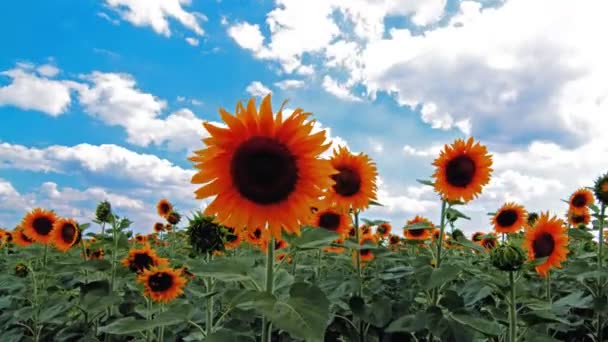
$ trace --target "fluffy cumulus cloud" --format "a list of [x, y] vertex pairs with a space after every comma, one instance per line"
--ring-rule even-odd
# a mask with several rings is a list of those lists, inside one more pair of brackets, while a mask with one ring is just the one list
[[[201, 36], [205, 33], [201, 26], [201, 22], [207, 19], [202, 13], [186, 11], [183, 6], [190, 5], [191, 0], [105, 0], [105, 5], [119, 14], [122, 19], [127, 21], [136, 26], [149, 26], [157, 33], [169, 37], [172, 32], [169, 26], [169, 20], [177, 21], [184, 27], [197, 35]], [[110, 18], [104, 12], [103, 18]]]
[[272, 92], [271, 90], [260, 82], [258, 81], [253, 81], [247, 86], [246, 91], [248, 93], [253, 96], [260, 97], [264, 97]]
[[0, 80], [5, 79], [10, 79], [9, 84], [3, 85], [0, 82], [0, 106], [7, 105], [14, 106], [26, 110], [33, 110], [43, 112], [52, 116], [58, 116], [65, 113], [68, 109], [71, 103], [71, 94], [74, 89], [79, 88], [79, 84], [73, 81], [59, 80], [52, 79], [60, 72], [55, 66], [48, 64], [42, 65], [36, 68], [34, 65], [27, 63], [19, 63], [15, 68], [0, 72]]
[[[150, 227], [156, 219], [154, 205], [157, 200], [164, 197], [171, 199], [181, 211], [199, 208], [201, 203], [195, 202], [193, 192], [196, 187], [189, 182], [195, 170], [187, 170], [155, 155], [138, 153], [116, 145], [99, 145], [81, 144], [73, 146], [65, 146], [55, 145], [44, 148], [36, 148], [6, 143], [0, 143], [0, 168], [33, 172], [43, 172], [50, 177], [57, 175], [70, 175], [82, 188], [62, 187], [53, 182], [46, 182], [29, 192], [20, 194], [9, 181], [0, 180], [0, 200], [11, 205], [0, 207], [0, 219], [14, 224], [23, 212], [37, 206], [56, 209], [61, 215], [67, 215], [90, 221], [96, 203], [106, 198], [124, 215], [131, 217], [143, 227]], [[139, 229], [144, 232], [150, 229]]]

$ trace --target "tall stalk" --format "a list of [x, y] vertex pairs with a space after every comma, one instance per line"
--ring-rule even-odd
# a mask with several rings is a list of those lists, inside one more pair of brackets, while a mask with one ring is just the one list
[[547, 300], [550, 305], [552, 304], [551, 283], [551, 277], [550, 272], [547, 272], [546, 287], [546, 296]]
[[[356, 249], [355, 252], [356, 267], [357, 271], [358, 287], [358, 295], [362, 300], [363, 296], [363, 286], [362, 275], [361, 262], [360, 249]], [[359, 218], [359, 214], [358, 210], [354, 210], [354, 224], [356, 243], [360, 245]], [[364, 321], [360, 319], [359, 324], [359, 342], [365, 342], [364, 325]]]
[[517, 338], [517, 322], [516, 299], [516, 293], [514, 277], [514, 272], [510, 270], [509, 275], [510, 292], [509, 309], [509, 318], [510, 322], [509, 327], [509, 342], [515, 342]]
[[[213, 296], [208, 295], [207, 299], [206, 308], [206, 336], [210, 336], [213, 332], [213, 307], [214, 303], [213, 300]], [[213, 291], [213, 278], [210, 278], [205, 281], [206, 289], [208, 294]], [[213, 258], [211, 254], [207, 254], [207, 262], [209, 263]]]
[[[604, 225], [606, 204], [602, 203], [601, 208], [599, 220], [598, 239], [598, 244], [597, 267], [597, 274], [598, 298], [602, 298], [603, 294], [603, 289], [601, 275], [603, 260], [602, 252], [603, 248], [603, 231]], [[597, 317], [597, 341], [603, 341], [603, 318], [600, 312], [598, 310]]]
[[[266, 284], [265, 282], [266, 291], [269, 295], [273, 295], [274, 289], [274, 236], [271, 235], [271, 237], [268, 242], [267, 250], [266, 269]], [[265, 317], [263, 318], [262, 337], [261, 342], [271, 342], [272, 330], [272, 323]]]
[[[446, 200], [442, 199], [441, 213], [440, 224], [440, 234], [438, 239], [437, 248], [437, 253], [436, 268], [439, 269], [441, 265], [441, 260], [442, 262], [441, 256], [443, 244], [445, 229], [445, 213], [447, 204]], [[437, 305], [439, 300], [439, 289], [435, 288], [433, 291], [433, 295], [432, 297], [433, 301], [433, 305]]]

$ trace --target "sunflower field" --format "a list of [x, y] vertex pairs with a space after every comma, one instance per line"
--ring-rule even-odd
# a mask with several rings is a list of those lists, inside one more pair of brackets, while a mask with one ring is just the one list
[[167, 198], [157, 202], [158, 221], [146, 235], [133, 233], [131, 220], [114, 211], [110, 202], [101, 202], [89, 223], [58, 216], [51, 208], [37, 208], [26, 213], [17, 228], [1, 230], [0, 317], [1, 341], [264, 341], [354, 341], [358, 342], [417, 341], [608, 341], [608, 296], [604, 227], [608, 193], [608, 173], [589, 181], [589, 188], [573, 189], [572, 197], [564, 200], [564, 213], [528, 212], [523, 203], [506, 203], [487, 216], [492, 228], [466, 237], [458, 227], [467, 217], [467, 205], [474, 201], [492, 177], [492, 156], [485, 146], [471, 138], [447, 144], [433, 162], [435, 173], [418, 182], [433, 188], [441, 207], [440, 217], [410, 217], [401, 222], [387, 222], [366, 216], [367, 208], [379, 205], [376, 195], [377, 169], [366, 154], [354, 154], [344, 147], [334, 150], [330, 159], [320, 157], [329, 147], [324, 130], [314, 134], [311, 114], [298, 109], [289, 115], [273, 111], [269, 95], [257, 107], [253, 99], [245, 105], [238, 103], [234, 114], [219, 109], [224, 126], [203, 123], [209, 135], [190, 158], [196, 171], [191, 183], [200, 185], [193, 197], [212, 200], [201, 212], [179, 212]]

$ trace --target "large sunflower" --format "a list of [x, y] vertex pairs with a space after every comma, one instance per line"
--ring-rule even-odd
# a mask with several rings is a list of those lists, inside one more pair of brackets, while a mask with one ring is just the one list
[[45, 210], [40, 208], [36, 208], [25, 215], [20, 225], [24, 229], [24, 233], [33, 240], [42, 244], [46, 244], [50, 242], [52, 238], [51, 232], [54, 224], [58, 218], [54, 212]]
[[567, 248], [568, 242], [568, 236], [562, 220], [558, 219], [554, 216], [550, 218], [549, 213], [541, 213], [541, 214], [535, 226], [525, 231], [525, 239], [523, 245], [527, 251], [529, 260], [548, 257], [543, 264], [537, 266], [536, 270], [541, 276], [546, 277], [549, 270], [553, 267], [561, 268], [561, 262], [566, 260], [566, 256], [569, 252]]
[[503, 205], [495, 214], [492, 219], [492, 223], [496, 232], [499, 233], [514, 233], [518, 231], [522, 228], [527, 224], [527, 213], [523, 206], [510, 202]]
[[572, 226], [576, 228], [582, 225], [584, 226], [588, 225], [591, 221], [591, 218], [590, 213], [588, 208], [587, 209], [586, 207], [584, 211], [578, 212], [568, 211], [568, 221]]
[[461, 200], [467, 202], [478, 196], [482, 192], [482, 187], [489, 182], [492, 169], [492, 156], [488, 153], [487, 148], [479, 143], [474, 144], [473, 138], [469, 138], [466, 142], [462, 139], [458, 139], [451, 145], [445, 145], [444, 149], [433, 163], [436, 168], [436, 172], [432, 175], [435, 179], [434, 185], [436, 190], [444, 199], [452, 201]]
[[355, 210], [359, 210], [367, 208], [371, 200], [376, 200], [376, 180], [378, 173], [375, 165], [367, 155], [361, 153], [357, 155], [351, 154], [346, 147], [340, 147], [333, 151], [333, 155], [330, 161], [332, 166], [338, 173], [331, 176], [335, 183], [327, 193], [327, 199], [341, 207], [346, 208], [351, 208]]
[[[364, 262], [368, 262], [374, 259], [374, 255], [371, 249], [367, 248], [361, 248], [360, 251], [360, 260]], [[377, 241], [377, 237], [373, 235], [369, 234], [361, 237], [360, 241], [360, 245], [363, 246], [372, 245], [376, 245]]]
[[144, 270], [142, 274], [138, 277], [138, 281], [144, 285], [145, 289], [144, 294], [156, 302], [161, 302], [166, 303], [173, 300], [183, 293], [183, 288], [186, 283], [186, 279], [181, 276], [181, 270], [174, 270], [166, 267], [156, 268]]
[[157, 207], [157, 212], [159, 216], [165, 218], [172, 212], [173, 208], [172, 204], [166, 199], [161, 199], [157, 204], [156, 209]]
[[205, 185], [195, 191], [197, 199], [216, 196], [205, 210], [205, 214], [217, 216], [218, 221], [224, 225], [239, 228], [246, 227], [268, 227], [276, 239], [281, 237], [281, 229], [299, 234], [301, 222], [307, 218], [310, 212], [310, 204], [322, 195], [323, 190], [332, 185], [331, 176], [334, 172], [329, 162], [317, 157], [331, 146], [325, 143], [326, 137], [324, 130], [311, 135], [314, 121], [305, 121], [311, 115], [298, 108], [288, 117], [283, 120], [282, 109], [273, 117], [270, 94], [263, 99], [258, 114], [253, 97], [248, 103], [245, 109], [239, 101], [234, 116], [220, 108], [220, 115], [228, 127], [222, 128], [209, 123], [202, 123], [211, 136], [203, 140], [207, 147], [198, 151], [190, 159], [200, 171], [193, 176], [192, 183]]
[[22, 228], [19, 227], [13, 231], [13, 240], [14, 244], [20, 247], [25, 247], [31, 245], [34, 241], [29, 237], [25, 234]]
[[72, 219], [61, 218], [54, 222], [52, 233], [51, 231], [52, 241], [57, 249], [62, 252], [66, 252], [69, 248], [75, 244], [78, 239], [80, 233], [79, 231], [78, 224]]
[[384, 239], [389, 237], [391, 233], [392, 229], [390, 223], [386, 222], [379, 224], [376, 230], [376, 232], [380, 238]]
[[121, 261], [124, 266], [128, 268], [135, 273], [140, 273], [147, 269], [154, 267], [165, 266], [169, 264], [167, 259], [158, 257], [155, 251], [151, 249], [149, 245], [145, 244], [142, 248], [134, 249], [129, 250], [129, 255]]
[[594, 200], [593, 191], [583, 188], [581, 188], [574, 192], [571, 196], [569, 200], [569, 206], [570, 204], [569, 210], [574, 213], [578, 214], [584, 212], [590, 204], [592, 204]]
[[415, 224], [418, 225], [422, 225], [427, 228], [414, 229], [404, 229], [404, 236], [409, 240], [428, 240], [432, 236], [432, 232], [435, 228], [432, 222], [425, 218], [417, 215], [414, 219], [407, 221], [406, 228], [407, 228]]
[[351, 220], [350, 215], [346, 213], [341, 209], [323, 206], [316, 212], [311, 223], [313, 226], [323, 228], [330, 231], [335, 232], [339, 234], [345, 234], [349, 232], [351, 224]]

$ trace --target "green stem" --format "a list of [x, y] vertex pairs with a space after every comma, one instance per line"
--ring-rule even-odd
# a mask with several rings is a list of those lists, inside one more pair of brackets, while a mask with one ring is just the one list
[[550, 272], [547, 272], [546, 287], [546, 297], [550, 305], [552, 304], [551, 285], [551, 279]]
[[[213, 300], [213, 296], [208, 296], [206, 306], [206, 336], [213, 334], [213, 307], [214, 303]], [[213, 292], [213, 278], [208, 278], [205, 282], [207, 293]], [[212, 254], [207, 254], [207, 262], [210, 262], [213, 258]]]
[[[356, 249], [356, 264], [358, 283], [358, 296], [363, 300], [363, 286], [362, 275], [361, 260], [360, 249]], [[360, 245], [359, 217], [359, 212], [356, 210], [354, 210], [354, 221], [355, 237], [358, 245]], [[359, 342], [365, 342], [364, 327], [364, 321], [359, 319]]]
[[105, 222], [102, 222], [101, 229], [101, 236], [103, 237], [105, 233]]
[[34, 302], [34, 306], [33, 329], [35, 332], [33, 335], [34, 342], [38, 342], [39, 340], [39, 331], [38, 327], [39, 321], [39, 313], [38, 306], [39, 308], [38, 298], [38, 286], [34, 269], [33, 269], [30, 264], [30, 272], [32, 279], [33, 290]]
[[[272, 296], [274, 291], [274, 240], [274, 236], [271, 236], [268, 242], [267, 250], [266, 269], [266, 276], [265, 289], [268, 294]], [[271, 342], [272, 330], [272, 323], [265, 317], [263, 318], [262, 337], [261, 342]]]
[[[440, 224], [440, 235], [438, 240], [439, 242], [437, 245], [437, 252], [436, 269], [440, 269], [442, 259], [441, 258], [444, 237], [445, 229], [445, 214], [447, 202], [442, 199], [441, 213]], [[437, 306], [439, 299], [439, 292], [438, 288], [433, 290], [433, 305]]]
[[[601, 208], [599, 220], [598, 241], [597, 269], [598, 298], [602, 299], [603, 293], [603, 287], [601, 277], [602, 266], [603, 260], [602, 252], [603, 248], [603, 231], [604, 225], [606, 204], [602, 203]], [[597, 317], [597, 341], [603, 341], [603, 318], [600, 312], [598, 310]]]
[[515, 342], [517, 334], [517, 323], [516, 300], [516, 293], [514, 277], [514, 272], [509, 272], [510, 295], [509, 308], [509, 317], [510, 321], [509, 328], [510, 326], [509, 335], [509, 342]]
[[294, 251], [292, 258], [292, 265], [291, 272], [294, 277], [295, 277], [296, 273], [297, 261], [297, 252]]
[[46, 269], [47, 263], [48, 257], [47, 259], [48, 253], [48, 243], [44, 245], [43, 260], [43, 269]]
[[[159, 329], [159, 342], [163, 342], [164, 340], [164, 330], [165, 326], [163, 324]], [[160, 313], [164, 312], [164, 304], [161, 303], [160, 308]]]
[[[150, 316], [151, 300], [146, 297], [146, 320], [150, 320], [151, 318]], [[151, 332], [149, 328], [147, 331], [146, 329], [146, 341], [149, 342], [151, 341]]]
[[317, 283], [319, 283], [321, 278], [322, 257], [322, 252], [320, 248], [318, 251], [318, 256], [317, 273]]

